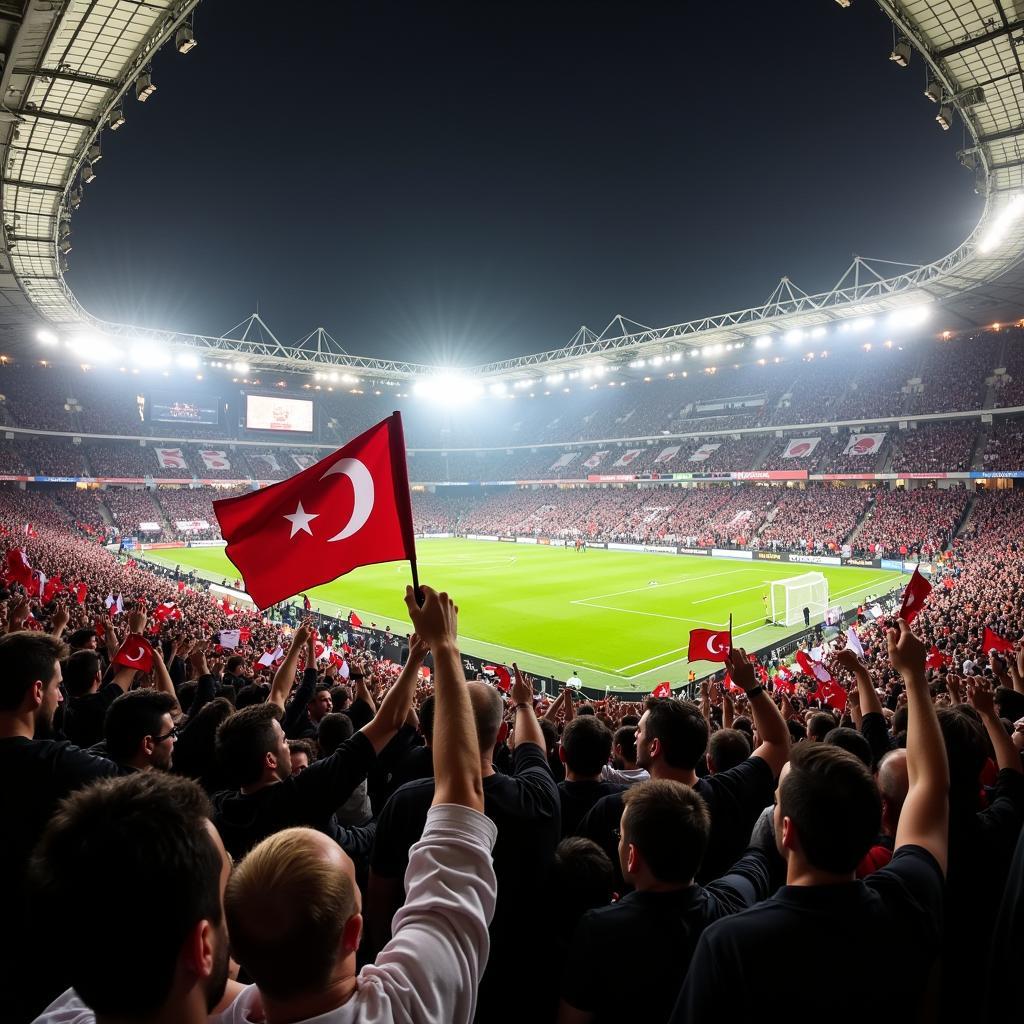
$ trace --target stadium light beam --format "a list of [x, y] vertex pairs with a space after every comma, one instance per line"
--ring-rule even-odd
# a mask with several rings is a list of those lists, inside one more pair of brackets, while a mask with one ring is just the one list
[[1001, 210], [986, 233], [978, 243], [978, 252], [987, 253], [995, 249], [1003, 240], [1009, 230], [1024, 213], [1024, 196], [1018, 195]]
[[889, 317], [887, 323], [888, 328], [896, 330], [912, 328], [923, 324], [931, 316], [931, 308], [927, 305], [917, 305], [893, 312]]
[[148, 340], [138, 340], [132, 346], [130, 352], [131, 362], [142, 368], [162, 369], [170, 363], [171, 359], [170, 354], [158, 344]]
[[199, 367], [200, 361], [197, 355], [191, 352], [182, 352], [177, 355], [175, 362], [180, 368], [187, 369], [195, 369]]
[[765, 349], [771, 347], [773, 340], [771, 335], [762, 335], [755, 340], [755, 348], [760, 349]]
[[59, 343], [59, 337], [53, 332], [46, 329], [40, 329], [36, 334], [36, 339], [42, 344], [51, 346]]
[[786, 333], [785, 338], [786, 343], [792, 345], [798, 344], [804, 340], [805, 334], [803, 330], [799, 329], [792, 329]]

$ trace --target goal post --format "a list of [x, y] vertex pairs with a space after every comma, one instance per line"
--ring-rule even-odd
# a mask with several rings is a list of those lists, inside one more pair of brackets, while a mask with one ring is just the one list
[[803, 625], [803, 608], [809, 608], [811, 618], [823, 616], [828, 606], [829, 594], [827, 578], [820, 572], [809, 572], [801, 575], [771, 582], [771, 619], [774, 624], [785, 626]]

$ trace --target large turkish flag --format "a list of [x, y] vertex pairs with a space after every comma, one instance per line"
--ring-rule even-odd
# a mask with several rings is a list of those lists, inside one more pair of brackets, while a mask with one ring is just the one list
[[289, 479], [245, 495], [212, 503], [227, 545], [227, 555], [240, 572], [250, 595], [261, 610], [316, 585], [326, 583], [360, 566], [396, 560], [415, 560], [413, 527], [401, 416], [396, 412], [331, 455]]

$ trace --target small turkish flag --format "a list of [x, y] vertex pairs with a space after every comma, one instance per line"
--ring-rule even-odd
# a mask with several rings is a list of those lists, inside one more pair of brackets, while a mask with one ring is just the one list
[[24, 550], [20, 548], [12, 548], [7, 553], [7, 561], [8, 575], [10, 579], [23, 585], [27, 585], [32, 578], [33, 572]]
[[213, 502], [214, 510], [227, 543], [226, 553], [241, 574], [254, 601], [262, 609], [313, 586], [321, 585], [364, 565], [416, 558], [401, 415], [396, 412], [322, 461], [284, 481], [246, 495]]
[[241, 643], [246, 644], [250, 642], [251, 638], [251, 627], [241, 627], [239, 630], [239, 638]]
[[503, 666], [485, 665], [483, 670], [495, 676], [497, 681], [497, 687], [503, 692], [508, 693], [511, 687], [511, 676], [507, 669]]
[[731, 636], [729, 630], [714, 630], [699, 628], [690, 631], [687, 659], [691, 662], [701, 660], [725, 663], [731, 650]]
[[816, 679], [821, 683], [830, 682], [833, 678], [823, 663], [810, 657], [806, 651], [798, 650], [796, 653], [795, 659], [801, 670], [806, 674]]
[[651, 696], [657, 698], [668, 697], [672, 697], [672, 690], [670, 682], [665, 681], [658, 684], [651, 692]]
[[349, 623], [352, 627], [357, 629], [362, 627], [362, 621], [354, 611], [350, 611]]
[[909, 625], [922, 609], [928, 596], [931, 592], [932, 586], [920, 572], [916, 567], [904, 592], [903, 602], [897, 617], [904, 619]]
[[1012, 642], [1004, 638], [987, 627], [984, 628], [983, 650], [986, 655], [993, 651], [1000, 653], [1014, 653], [1014, 647]]
[[137, 669], [144, 672], [151, 671], [153, 664], [153, 651], [148, 641], [143, 637], [137, 634], [129, 634], [113, 659], [113, 664]]
[[926, 667], [934, 669], [939, 669], [945, 665], [949, 664], [952, 660], [951, 656], [942, 652], [934, 645], [932, 645], [925, 660]]
[[838, 683], [830, 679], [829, 681], [823, 682], [819, 685], [818, 694], [819, 699], [826, 704], [840, 711], [844, 711], [847, 704], [847, 693]]
[[75, 592], [76, 602], [80, 605], [84, 605], [88, 592], [88, 586], [84, 582], [80, 582], [74, 587]]

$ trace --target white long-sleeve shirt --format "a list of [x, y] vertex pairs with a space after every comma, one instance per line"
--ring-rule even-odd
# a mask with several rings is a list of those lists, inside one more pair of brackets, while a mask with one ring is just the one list
[[[480, 979], [486, 965], [489, 949], [488, 927], [495, 910], [497, 886], [491, 855], [498, 831], [491, 819], [462, 805], [432, 805], [420, 840], [412, 847], [405, 879], [406, 901], [393, 920], [393, 937], [373, 963], [360, 970], [356, 994], [345, 1004], [315, 1018], [316, 1024], [467, 1024], [473, 1020]], [[37, 1018], [35, 1024], [94, 1024], [95, 1017], [70, 989]], [[219, 1024], [249, 1024], [262, 1019], [262, 1008], [256, 986], [247, 986], [215, 1020]]]

